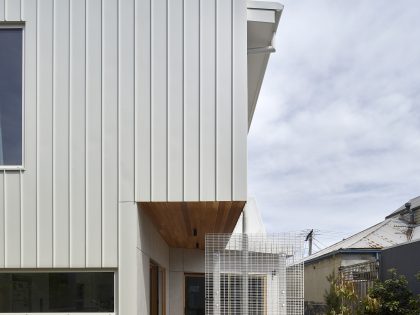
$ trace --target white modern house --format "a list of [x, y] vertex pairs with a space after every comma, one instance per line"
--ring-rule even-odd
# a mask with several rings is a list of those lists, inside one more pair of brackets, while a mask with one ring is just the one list
[[205, 233], [232, 233], [247, 201], [247, 136], [270, 53], [274, 51], [273, 39], [282, 10], [281, 4], [240, 0], [0, 0], [0, 313], [97, 314], [146, 314], [157, 315], [204, 314]]

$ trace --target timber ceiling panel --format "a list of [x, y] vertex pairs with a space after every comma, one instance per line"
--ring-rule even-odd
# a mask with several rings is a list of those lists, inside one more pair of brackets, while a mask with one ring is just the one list
[[231, 233], [233, 230], [245, 204], [245, 201], [220, 201], [218, 202], [146, 202], [140, 203], [140, 207], [150, 218], [162, 237], [170, 247], [187, 248], [197, 248], [204, 249], [205, 233]]

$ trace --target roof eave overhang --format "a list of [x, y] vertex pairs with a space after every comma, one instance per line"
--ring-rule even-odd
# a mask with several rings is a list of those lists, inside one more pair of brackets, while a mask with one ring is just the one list
[[376, 254], [381, 252], [383, 248], [348, 248], [346, 249], [341, 249], [330, 252], [323, 255], [312, 258], [311, 257], [311, 256], [307, 257], [303, 264], [307, 265], [310, 264], [315, 263], [326, 258], [340, 254]]
[[252, 1], [248, 1], [247, 5], [248, 35], [248, 122], [249, 128], [255, 111], [258, 98], [269, 58], [271, 53], [275, 52], [275, 46], [274, 39], [278, 25], [284, 6], [276, 2]]

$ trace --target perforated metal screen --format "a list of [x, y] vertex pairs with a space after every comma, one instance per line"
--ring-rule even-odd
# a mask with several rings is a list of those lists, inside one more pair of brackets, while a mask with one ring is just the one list
[[246, 315], [303, 314], [304, 310], [303, 281], [303, 257], [304, 249], [302, 236], [287, 234], [207, 234], [206, 239], [205, 265], [206, 277], [206, 315]]

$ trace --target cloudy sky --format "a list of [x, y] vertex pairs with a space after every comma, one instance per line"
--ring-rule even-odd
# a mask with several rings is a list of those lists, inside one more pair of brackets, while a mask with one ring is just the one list
[[324, 244], [359, 231], [378, 222], [409, 199], [420, 194], [420, 0], [391, 1], [367, 0], [338, 1], [282, 0], [285, 6], [276, 38], [277, 52], [271, 57], [249, 135], [249, 193], [256, 198], [268, 231], [297, 231], [312, 228], [320, 230], [320, 242]]

